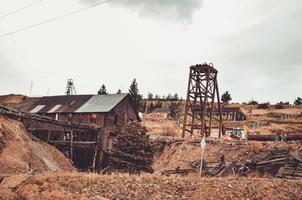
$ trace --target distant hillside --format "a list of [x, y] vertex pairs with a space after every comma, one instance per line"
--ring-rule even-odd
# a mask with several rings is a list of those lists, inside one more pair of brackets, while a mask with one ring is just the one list
[[10, 94], [8, 95], [4, 95], [0, 96], [0, 104], [7, 105], [8, 105], [17, 109], [21, 111], [25, 111], [26, 110], [30, 107], [37, 101], [39, 100], [39, 97], [29, 97], [24, 95], [18, 94]]

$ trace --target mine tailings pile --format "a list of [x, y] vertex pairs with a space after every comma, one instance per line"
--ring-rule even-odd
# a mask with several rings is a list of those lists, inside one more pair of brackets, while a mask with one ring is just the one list
[[3, 174], [21, 173], [49, 171], [75, 171], [75, 169], [68, 158], [67, 158], [58, 150], [54, 147], [38, 140], [27, 133], [22, 123], [4, 116], [0, 115], [0, 173]]

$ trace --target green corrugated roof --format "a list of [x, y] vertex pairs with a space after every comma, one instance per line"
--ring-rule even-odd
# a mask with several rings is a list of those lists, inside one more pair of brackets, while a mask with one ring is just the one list
[[93, 96], [85, 103], [74, 112], [77, 113], [85, 113], [90, 112], [88, 113], [95, 112], [108, 112], [112, 110], [115, 106], [125, 98], [128, 94], [110, 94], [108, 95], [97, 95]]

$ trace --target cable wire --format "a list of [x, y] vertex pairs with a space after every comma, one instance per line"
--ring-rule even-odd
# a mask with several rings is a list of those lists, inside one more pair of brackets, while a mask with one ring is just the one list
[[1, 16], [0, 15], [0, 20], [16, 13], [30, 7], [35, 5], [43, 1], [44, 0], [37, 0], [39, 1], [35, 1], [27, 5], [25, 5], [25, 6], [12, 11], [5, 14]]
[[65, 14], [52, 18], [49, 19], [41, 22], [24, 27], [10, 32], [8, 32], [4, 34], [0, 35], [0, 38], [3, 38], [13, 34], [27, 30], [41, 25], [55, 21], [59, 19], [67, 17], [78, 13], [93, 7], [106, 3], [112, 0], [103, 0], [105, 1], [97, 2], [95, 3], [77, 10], [75, 10]]

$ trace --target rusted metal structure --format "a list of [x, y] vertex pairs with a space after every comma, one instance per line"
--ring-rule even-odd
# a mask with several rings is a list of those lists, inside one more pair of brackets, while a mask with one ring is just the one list
[[67, 82], [65, 94], [68, 95], [76, 95], [76, 90], [74, 84], [73, 79], [68, 79]]
[[[186, 132], [190, 133], [191, 137], [194, 133], [194, 131], [200, 131], [201, 136], [205, 135], [208, 136], [211, 134], [212, 124], [212, 119], [216, 119], [219, 124], [219, 137], [221, 136], [222, 130], [222, 120], [221, 107], [219, 95], [217, 76], [218, 72], [211, 64], [203, 63], [205, 64], [199, 64], [190, 67], [190, 71], [187, 92], [187, 96], [185, 108], [184, 122], [183, 124], [182, 137], [184, 137]], [[216, 114], [219, 116], [217, 118], [213, 116], [214, 108], [215, 96], [218, 102]]]

